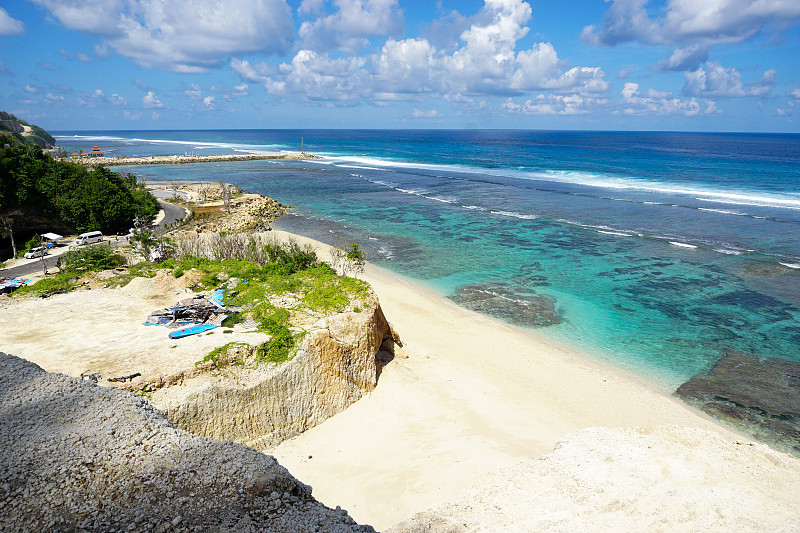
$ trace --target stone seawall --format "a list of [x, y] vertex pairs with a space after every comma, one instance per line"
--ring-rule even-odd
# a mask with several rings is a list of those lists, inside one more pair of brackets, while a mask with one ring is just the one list
[[294, 152], [292, 153], [268, 154], [248, 154], [205, 156], [185, 156], [175, 155], [139, 157], [90, 157], [70, 158], [70, 160], [90, 167], [103, 166], [184, 164], [198, 163], [221, 162], [287, 159], [314, 159], [320, 157], [313, 154], [302, 152]]

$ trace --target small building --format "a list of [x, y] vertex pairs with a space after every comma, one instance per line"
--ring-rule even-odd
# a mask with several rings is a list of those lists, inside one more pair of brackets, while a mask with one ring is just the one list
[[89, 153], [85, 154], [91, 157], [99, 157], [103, 156], [103, 152], [99, 149], [97, 145], [94, 145], [93, 149]]

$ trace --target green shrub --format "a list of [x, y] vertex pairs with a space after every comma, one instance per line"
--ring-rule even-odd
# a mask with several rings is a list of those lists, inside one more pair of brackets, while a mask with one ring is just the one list
[[222, 321], [222, 327], [226, 327], [229, 328], [244, 321], [244, 316], [241, 312], [237, 312], [229, 315]]
[[44, 278], [33, 284], [24, 286], [10, 294], [14, 296], [32, 295], [45, 296], [69, 292], [75, 288], [75, 282], [76, 276], [69, 274], [59, 274], [51, 278]]
[[207, 363], [212, 362], [215, 369], [222, 368], [233, 363], [244, 366], [245, 362], [243, 358], [229, 359], [229, 350], [233, 347], [249, 347], [248, 343], [236, 342], [229, 342], [223, 346], [213, 349], [201, 360], [196, 362], [195, 366], [199, 367]]
[[26, 253], [35, 247], [40, 246], [40, 239], [38, 235], [34, 235], [26, 242], [22, 249], [18, 251], [17, 256], [18, 258], [22, 258], [24, 255]]
[[110, 247], [103, 245], [97, 246], [88, 246], [73, 251], [69, 251], [59, 256], [58, 265], [62, 271], [85, 272], [108, 270], [125, 265], [126, 261], [125, 257], [112, 251]]
[[272, 314], [268, 316], [262, 321], [261, 326], [270, 336], [270, 339], [258, 348], [256, 354], [256, 360], [260, 362], [266, 361], [273, 362], [279, 362], [289, 360], [290, 353], [295, 344], [295, 340], [287, 326], [290, 315], [286, 309], [280, 308], [276, 308]]

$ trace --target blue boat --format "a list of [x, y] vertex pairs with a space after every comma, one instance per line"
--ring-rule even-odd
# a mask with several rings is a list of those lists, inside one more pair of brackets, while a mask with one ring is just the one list
[[212, 324], [204, 323], [205, 324], [200, 324], [174, 331], [169, 334], [169, 338], [174, 339], [181, 338], [204, 332], [218, 327]]

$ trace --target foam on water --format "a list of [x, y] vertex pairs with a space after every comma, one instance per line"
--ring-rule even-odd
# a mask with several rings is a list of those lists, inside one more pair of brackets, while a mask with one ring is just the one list
[[[800, 197], [789, 194], [774, 194], [749, 190], [734, 190], [724, 191], [697, 184], [659, 182], [631, 176], [618, 176], [593, 173], [551, 170], [542, 171], [522, 170], [515, 168], [492, 168], [472, 167], [461, 165], [442, 165], [362, 157], [329, 158], [334, 161], [352, 161], [364, 166], [348, 167], [378, 169], [385, 167], [410, 170], [443, 171], [460, 174], [476, 174], [521, 179], [531, 181], [548, 181], [573, 184], [595, 188], [644, 191], [691, 197], [699, 201], [726, 203], [737, 205], [752, 205], [761, 207], [800, 210]], [[645, 201], [645, 204], [656, 205], [660, 202]]]

